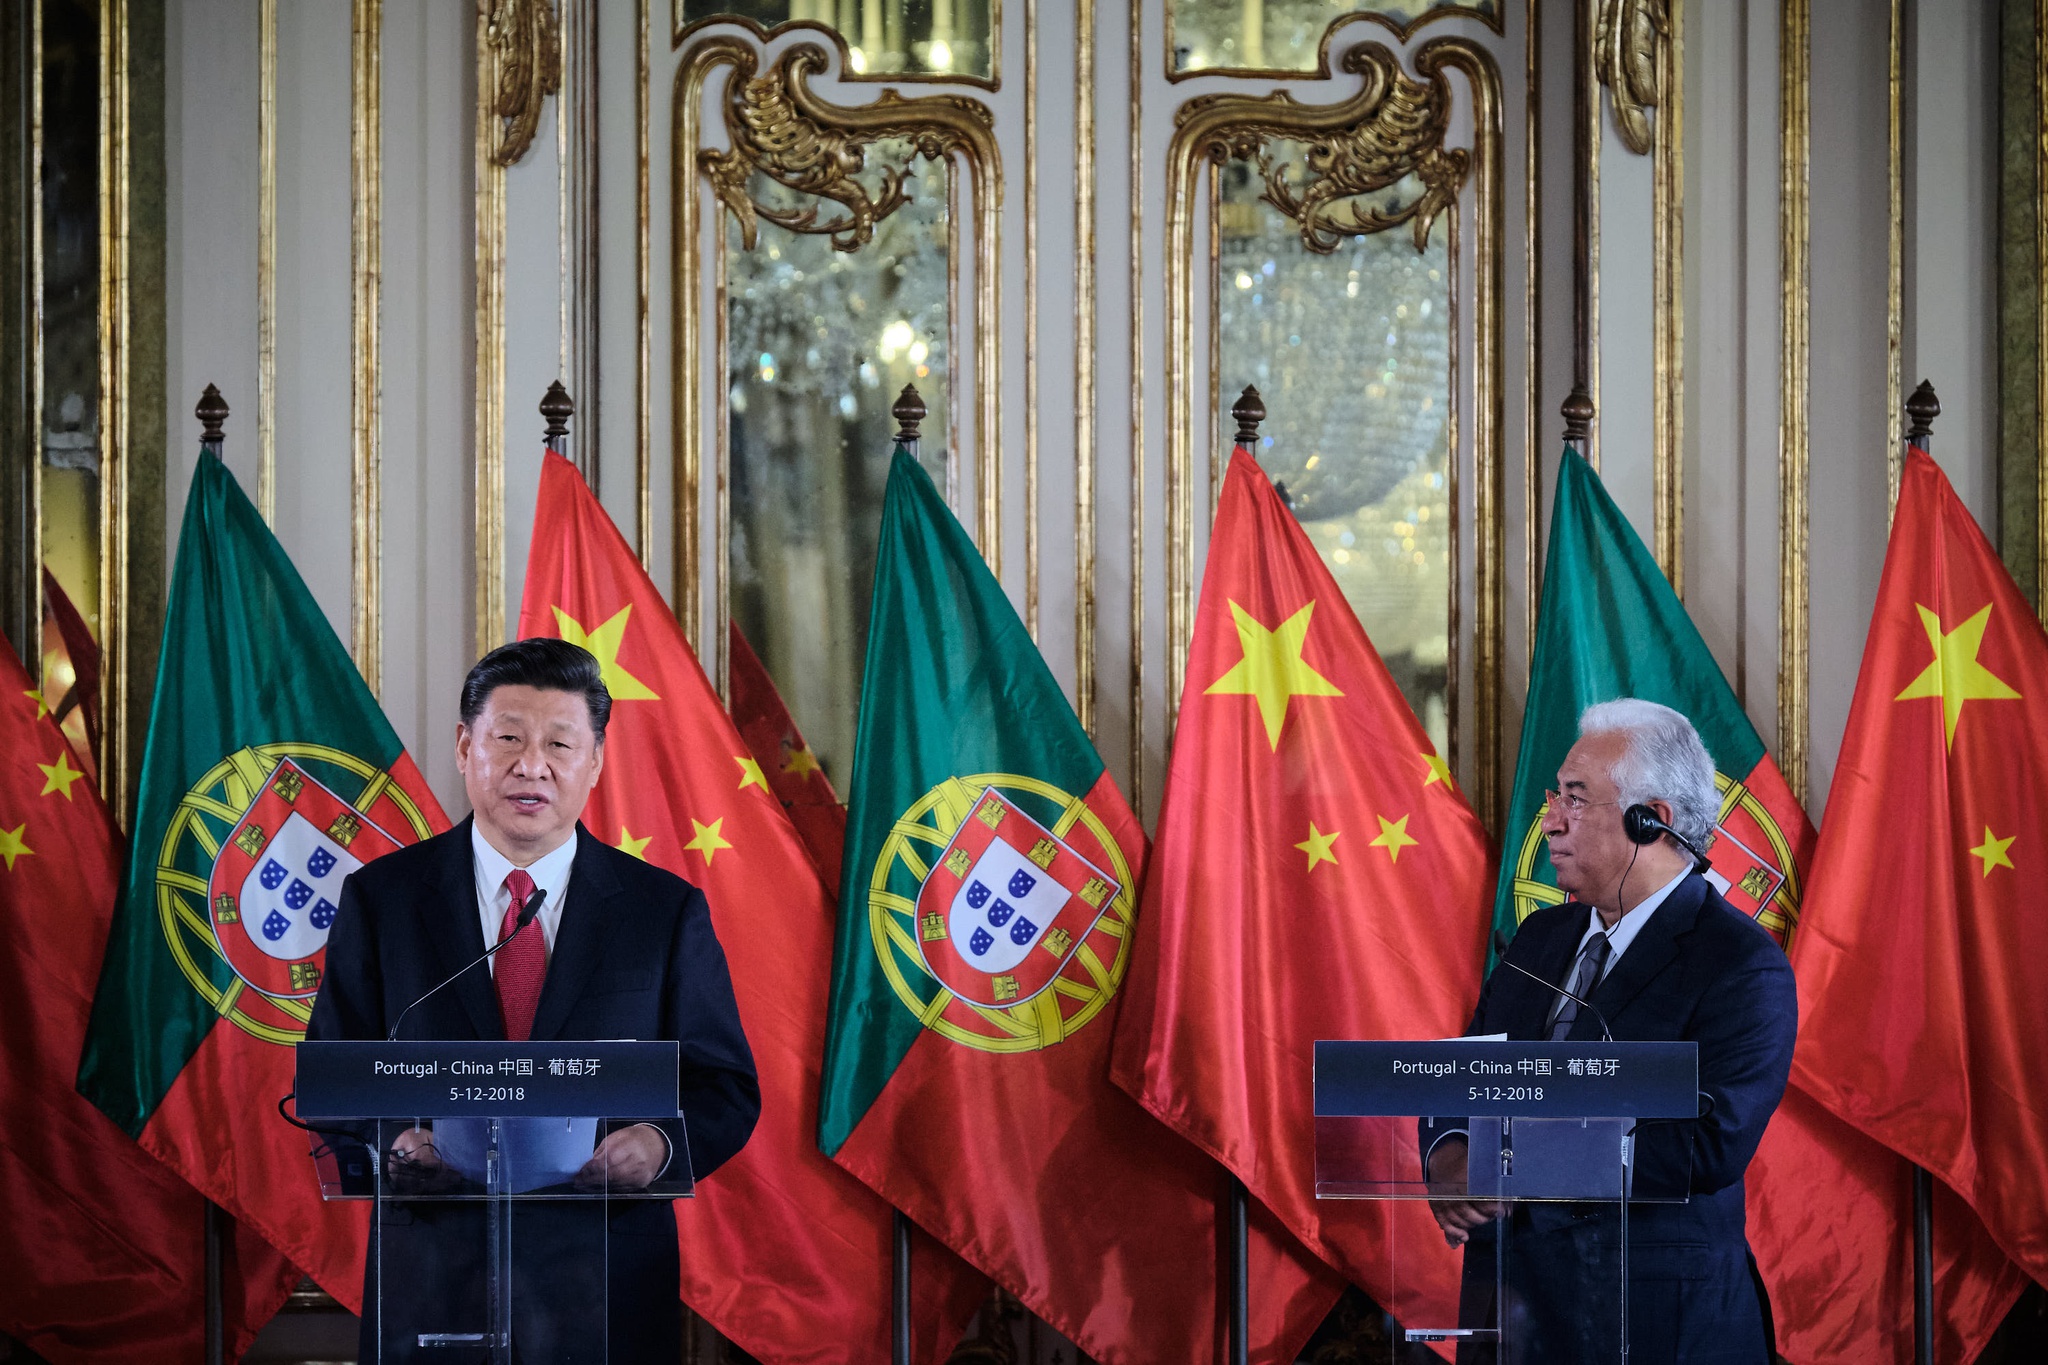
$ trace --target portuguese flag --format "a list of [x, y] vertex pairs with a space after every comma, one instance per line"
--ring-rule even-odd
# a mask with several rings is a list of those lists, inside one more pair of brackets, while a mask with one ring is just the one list
[[[728, 718], [683, 631], [634, 553], [572, 463], [552, 453], [544, 457], [520, 623], [521, 636], [560, 636], [594, 653], [613, 699], [605, 769], [583, 816], [597, 837], [700, 886], [708, 900], [759, 1071], [763, 1107], [760, 1121], [743, 1150], [677, 1207], [683, 1300], [744, 1351], [763, 1361], [883, 1365], [889, 1354], [893, 1215], [881, 1198], [819, 1153], [813, 1141], [833, 922], [832, 902], [768, 775], [769, 769]], [[913, 1241], [913, 1361], [942, 1361], [988, 1290], [987, 1280], [921, 1236]]]
[[[1630, 695], [1669, 706], [1690, 717], [1716, 764], [1722, 811], [1709, 852], [1711, 877], [1730, 903], [1756, 917], [1782, 944], [1793, 934], [1817, 836], [1693, 624], [1649, 553], [1585, 460], [1567, 447], [1556, 491], [1526, 715], [1496, 903], [1496, 925], [1509, 935], [1533, 909], [1561, 901], [1537, 826], [1548, 786], [1576, 736], [1578, 714], [1590, 704]], [[1788, 1090], [1746, 1175], [1750, 1242], [1771, 1295], [1779, 1353], [1796, 1365], [1845, 1360], [1911, 1359], [1910, 1171], [1899, 1157], [1831, 1115], [1795, 1082]], [[1937, 1293], [1945, 1304], [1983, 1307], [2003, 1260], [1972, 1218], [1942, 1217], [1937, 1210]], [[1981, 1342], [1984, 1329], [1971, 1324], [1961, 1334]]]
[[[1107, 1079], [1111, 1021], [1133, 948], [1145, 836], [1000, 586], [920, 466], [899, 448], [887, 484], [854, 761], [819, 1122], [823, 1150], [1099, 1361], [1211, 1362], [1221, 1337], [1216, 1234], [1223, 1170], [1151, 1117]], [[1254, 1221], [1252, 1354], [1256, 1361], [1289, 1361], [1334, 1299], [1338, 1284], [1260, 1208]]]
[[80, 1091], [159, 1159], [262, 1236], [339, 1300], [359, 1309], [366, 1223], [361, 1206], [322, 1203], [304, 1135], [281, 1118], [277, 1102], [293, 1087], [293, 1055], [320, 985], [327, 934], [345, 877], [368, 860], [448, 827], [444, 815], [287, 556], [220, 460], [209, 449], [198, 459], [179, 537], [129, 858], [77, 1076]]

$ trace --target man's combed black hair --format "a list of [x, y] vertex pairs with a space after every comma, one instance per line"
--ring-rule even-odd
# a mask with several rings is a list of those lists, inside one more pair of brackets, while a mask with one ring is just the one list
[[599, 743], [603, 741], [613, 701], [603, 680], [601, 666], [588, 650], [559, 638], [535, 637], [513, 642], [493, 650], [476, 663], [467, 675], [462, 689], [460, 713], [463, 725], [473, 725], [481, 714], [491, 693], [500, 686], [517, 685], [582, 694], [586, 698], [592, 728]]

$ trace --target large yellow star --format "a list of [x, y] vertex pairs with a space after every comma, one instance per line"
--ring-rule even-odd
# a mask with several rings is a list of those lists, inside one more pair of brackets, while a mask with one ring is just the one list
[[28, 689], [23, 691], [23, 695], [35, 702], [37, 709], [35, 718], [39, 719], [52, 713], [40, 690], [36, 689]]
[[1307, 871], [1313, 871], [1318, 864], [1326, 861], [1336, 865], [1337, 861], [1330, 847], [1341, 834], [1340, 830], [1322, 833], [1311, 820], [1307, 840], [1293, 846], [1307, 854]]
[[708, 868], [717, 851], [733, 848], [732, 844], [723, 839], [721, 832], [723, 816], [707, 825], [692, 818], [691, 823], [694, 828], [694, 836], [685, 846], [686, 851], [696, 851], [703, 855]]
[[651, 841], [652, 836], [646, 836], [636, 839], [630, 835], [629, 829], [622, 824], [619, 841], [616, 846], [623, 851], [637, 858], [645, 860], [644, 850]]
[[552, 607], [562, 639], [588, 650], [600, 664], [603, 680], [614, 702], [632, 700], [659, 700], [658, 694], [623, 668], [617, 659], [632, 608], [630, 603], [593, 630], [587, 631], [559, 606]]
[[56, 792], [64, 796], [67, 801], [71, 799], [71, 786], [84, 775], [82, 771], [70, 768], [68, 761], [68, 754], [60, 749], [54, 764], [36, 764], [45, 776], [46, 781], [40, 795], [46, 795]]
[[765, 792], [770, 790], [758, 760], [751, 757], [734, 756], [734, 761], [740, 766], [742, 773], [738, 789], [743, 790], [752, 785], [757, 785]]
[[796, 745], [788, 748], [788, 756], [782, 771], [793, 774], [801, 780], [807, 778], [811, 774], [821, 771], [821, 765], [807, 745]]
[[1407, 827], [1410, 816], [1405, 815], [1396, 820], [1390, 820], [1383, 816], [1377, 817], [1382, 833], [1369, 844], [1373, 847], [1383, 847], [1387, 850], [1391, 863], [1397, 863], [1399, 852], [1405, 847], [1418, 845], [1419, 841], [1407, 834]]
[[2008, 851], [2018, 836], [2013, 836], [2002, 839], [1996, 838], [1987, 824], [1984, 829], [1984, 841], [1979, 847], [1968, 850], [1971, 854], [1980, 858], [1983, 863], [1982, 875], [1986, 878], [1994, 867], [2015, 868]]
[[33, 856], [34, 851], [26, 845], [23, 836], [26, 827], [25, 822], [11, 830], [0, 829], [0, 859], [5, 859], [6, 869], [11, 872], [18, 856]]
[[1423, 781], [1423, 787], [1440, 781], [1448, 787], [1455, 788], [1455, 782], [1449, 764], [1438, 754], [1432, 752], [1421, 755], [1429, 772]]
[[1271, 748], [1276, 751], [1292, 696], [1342, 696], [1342, 691], [1307, 664], [1301, 656], [1315, 603], [1311, 601], [1271, 631], [1232, 600], [1230, 604], [1244, 657], [1205, 691], [1209, 695], [1250, 695], [1256, 699]]
[[2020, 694], [1978, 662], [1978, 655], [1992, 609], [1989, 603], [1952, 631], [1943, 632], [1937, 613], [1923, 605], [1917, 608], [1935, 659], [1898, 694], [1895, 700], [1939, 697], [1942, 701], [1947, 743], [1951, 750], [1965, 701], [1980, 699], [2019, 699]]

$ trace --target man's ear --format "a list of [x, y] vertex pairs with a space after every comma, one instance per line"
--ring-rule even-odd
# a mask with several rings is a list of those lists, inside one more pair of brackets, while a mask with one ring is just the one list
[[466, 773], [466, 764], [472, 740], [470, 728], [465, 722], [458, 721], [456, 728], [455, 745], [455, 759], [458, 771]]

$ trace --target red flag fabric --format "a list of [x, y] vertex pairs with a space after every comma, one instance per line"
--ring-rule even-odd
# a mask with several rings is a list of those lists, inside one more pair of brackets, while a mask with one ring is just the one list
[[[1240, 447], [1230, 460], [1213, 533], [1153, 857], [1145, 887], [1141, 936], [1117, 1028], [1112, 1078], [1160, 1118], [1230, 1168], [1294, 1236], [1410, 1326], [1455, 1324], [1460, 1263], [1423, 1202], [1316, 1201], [1312, 1047], [1317, 1039], [1449, 1037], [1467, 1026], [1481, 980], [1496, 868], [1487, 837], [1327, 569], [1255, 460]], [[1411, 1129], [1394, 1158], [1421, 1179]]]
[[2048, 636], [1941, 471], [1923, 451], [1909, 453], [1879, 593], [1816, 858], [1814, 889], [1791, 947], [1803, 1017], [1793, 1079], [1824, 1107], [1884, 1146], [1929, 1170], [1971, 1210], [2008, 1257], [2036, 1280], [2048, 1282], [2048, 1098], [2039, 1081], [2048, 1071], [2048, 889], [2042, 875], [2048, 817]]
[[[683, 1300], [741, 1348], [764, 1361], [882, 1364], [889, 1355], [893, 1214], [879, 1198], [820, 1154], [814, 1139], [833, 932], [833, 906], [797, 832], [783, 813], [763, 765], [738, 733], [655, 585], [571, 463], [545, 455], [520, 621], [521, 636], [558, 636], [588, 648], [600, 661], [614, 704], [608, 729], [606, 769], [585, 811], [584, 822], [600, 838], [695, 883], [706, 891], [758, 1069], [764, 1108], [749, 1144], [678, 1209]], [[920, 1231], [913, 1240], [913, 1359], [937, 1362], [945, 1358], [989, 1288], [987, 1280]]]
[[[6, 1210], [6, 1235], [0, 1238], [0, 1328], [53, 1363], [199, 1360], [204, 1342], [203, 1198], [76, 1092], [74, 1082], [116, 897], [121, 847], [111, 817], [12, 650], [0, 647], [0, 879], [0, 1130], [0, 1207]], [[258, 1237], [235, 1228], [224, 1266], [227, 1345], [238, 1358], [299, 1279], [299, 1272]]]
[[728, 694], [731, 717], [814, 860], [828, 891], [835, 894], [840, 884], [846, 828], [846, 810], [796, 725], [770, 675], [735, 622], [729, 626]]

